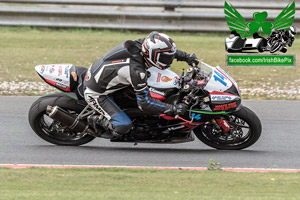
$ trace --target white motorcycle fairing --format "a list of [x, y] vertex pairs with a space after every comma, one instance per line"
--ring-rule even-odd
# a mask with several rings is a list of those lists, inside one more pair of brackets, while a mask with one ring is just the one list
[[[35, 67], [36, 72], [49, 84], [61, 90], [66, 92], [70, 92], [71, 90], [71, 82], [70, 73], [71, 67], [74, 65], [70, 64], [50, 64], [46, 65], [39, 65]], [[73, 76], [73, 80], [77, 81], [77, 74], [73, 73], [72, 76]]]
[[[212, 111], [225, 111], [234, 109], [239, 106], [241, 101], [239, 88], [235, 80], [224, 70], [220, 66], [212, 67], [202, 62], [201, 65], [201, 69], [206, 77], [207, 82], [203, 89], [209, 92], [210, 104]], [[148, 80], [147, 82], [150, 89], [150, 93], [152, 97], [161, 100], [165, 100], [165, 91], [169, 89], [180, 89], [179, 80], [179, 76], [175, 73], [169, 69], [165, 70], [160, 70], [154, 67], [148, 69]]]
[[179, 76], [175, 73], [169, 69], [163, 70], [161, 70], [155, 67], [152, 67], [147, 70], [148, 74], [147, 84], [149, 87], [151, 97], [162, 101], [166, 99], [166, 95], [167, 95], [165, 91], [169, 89], [173, 89], [177, 88], [178, 89], [180, 88], [179, 83]]

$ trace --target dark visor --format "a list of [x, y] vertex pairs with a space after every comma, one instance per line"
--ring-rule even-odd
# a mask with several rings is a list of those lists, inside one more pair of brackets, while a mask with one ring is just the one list
[[175, 54], [168, 55], [168, 54], [161, 53], [159, 58], [159, 62], [163, 64], [170, 65], [172, 64], [174, 57], [175, 59]]

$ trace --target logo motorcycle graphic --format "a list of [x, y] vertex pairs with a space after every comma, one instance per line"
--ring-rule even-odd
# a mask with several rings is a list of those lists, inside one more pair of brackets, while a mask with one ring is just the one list
[[[286, 45], [287, 46], [291, 47], [294, 41], [296, 32], [296, 28], [292, 26], [295, 15], [295, 1], [286, 6], [280, 14], [272, 21], [267, 21], [268, 14], [266, 11], [262, 12], [253, 12], [253, 20], [247, 22], [241, 14], [235, 9], [233, 5], [229, 4], [225, 1], [225, 10], [224, 8], [225, 17], [228, 26], [231, 31], [231, 33], [229, 37], [225, 39], [225, 47], [228, 52], [242, 52], [248, 50], [257, 50], [260, 52], [268, 51], [271, 53], [275, 53], [276, 51], [280, 51], [285, 54], [287, 51]], [[264, 34], [269, 37], [265, 38], [258, 34]], [[246, 39], [250, 36], [253, 36], [253, 39]]]
[[285, 9], [277, 16], [273, 22], [269, 21], [265, 21], [269, 15], [266, 11], [262, 12], [257, 12], [253, 13], [253, 17], [254, 21], [245, 22], [246, 21], [239, 12], [235, 9], [233, 5], [229, 5], [225, 0], [225, 8], [224, 12], [226, 16], [225, 17], [230, 30], [235, 31], [243, 37], [247, 37], [259, 32], [260, 31], [268, 35], [269, 36], [273, 30], [288, 29], [293, 23], [295, 12], [295, 2], [290, 3], [292, 4], [287, 5]]

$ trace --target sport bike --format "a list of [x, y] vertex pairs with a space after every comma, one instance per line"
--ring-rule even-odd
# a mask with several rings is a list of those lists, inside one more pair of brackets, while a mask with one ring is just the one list
[[[116, 104], [130, 117], [133, 123], [131, 131], [122, 137], [111, 139], [111, 142], [154, 143], [179, 143], [193, 141], [196, 137], [208, 146], [218, 149], [227, 150], [237, 150], [246, 148], [252, 145], [259, 139], [262, 129], [261, 122], [255, 113], [241, 104], [241, 96], [237, 83], [220, 66], [214, 67], [200, 61], [200, 65], [191, 67], [185, 72], [178, 75], [169, 69], [161, 70], [153, 67], [148, 70], [147, 81], [151, 97], [170, 104], [186, 103], [189, 108], [185, 116], [149, 115], [141, 111], [138, 107], [135, 93], [130, 86], [116, 92], [111, 95]], [[34, 132], [44, 140], [57, 145], [84, 145], [97, 137], [96, 131], [87, 122], [87, 116], [98, 114], [85, 101], [83, 95], [85, 87], [84, 80], [87, 76], [87, 68], [66, 64], [55, 64], [53, 65], [39, 65], [34, 68], [39, 76], [47, 83], [62, 91], [57, 93], [52, 93], [41, 97], [34, 102], [29, 111], [29, 122]]]

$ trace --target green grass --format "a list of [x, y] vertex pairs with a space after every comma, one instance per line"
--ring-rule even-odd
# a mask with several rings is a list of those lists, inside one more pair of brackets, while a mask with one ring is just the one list
[[0, 168], [0, 190], [1, 194], [0, 199], [24, 199], [36, 200], [59, 199], [78, 199], [82, 200], [87, 199], [128, 199], [132, 200], [137, 199], [149, 200], [158, 199], [170, 200], [183, 199], [231, 199], [299, 199], [299, 195], [300, 173], [244, 173], [217, 171], [196, 171], [174, 170], [154, 170], [132, 169], [122, 169], [118, 168], [108, 169], [52, 169], [40, 168], [16, 169]]
[[[121, 31], [96, 30], [84, 29], [51, 29], [20, 27], [0, 27], [0, 82], [7, 81], [9, 82], [14, 81], [18, 82], [23, 81], [41, 81], [34, 71], [34, 66], [41, 64], [64, 63], [71, 63], [75, 65], [90, 66], [95, 60], [103, 55], [118, 43], [128, 39], [144, 38], [148, 33], [144, 33]], [[175, 41], [178, 49], [188, 52], [193, 52], [197, 54], [198, 58], [213, 66], [219, 65], [225, 68], [237, 81], [241, 89], [251, 89], [243, 94], [247, 98], [270, 99], [300, 99], [299, 89], [300, 79], [300, 71], [299, 67], [287, 68], [277, 68], [273, 67], [269, 68], [247, 67], [242, 68], [236, 67], [225, 67], [225, 58], [226, 52], [224, 46], [224, 41], [228, 34], [207, 33], [203, 34], [189, 33], [167, 32]], [[300, 58], [300, 40], [298, 35], [292, 48], [288, 48], [288, 53], [295, 53], [298, 61]], [[189, 67], [183, 62], [174, 62], [172, 68], [175, 72], [180, 73], [182, 68]], [[264, 91], [252, 92], [252, 88], [262, 88]], [[283, 90], [284, 95], [279, 95], [278, 90]], [[294, 94], [288, 94], [287, 90], [293, 90]]]

